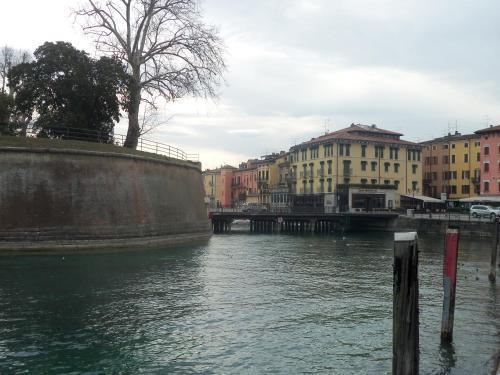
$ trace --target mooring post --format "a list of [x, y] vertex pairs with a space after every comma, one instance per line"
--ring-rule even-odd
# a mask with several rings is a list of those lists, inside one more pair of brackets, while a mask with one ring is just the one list
[[491, 256], [490, 269], [489, 278], [490, 282], [495, 282], [496, 280], [497, 255], [497, 251], [499, 240], [499, 229], [500, 223], [497, 219], [495, 222], [495, 233]]
[[419, 293], [418, 288], [418, 253], [417, 232], [409, 232], [407, 233], [395, 233], [394, 244], [393, 287], [393, 358], [392, 375], [399, 375], [418, 374], [419, 370], [419, 320], [418, 297]]
[[456, 283], [457, 264], [459, 239], [459, 231], [458, 227], [449, 227], [446, 231], [445, 238], [445, 242], [443, 266], [443, 286], [444, 294], [442, 316], [441, 337], [441, 341], [447, 343], [451, 343], [453, 339], [454, 311], [455, 309]]

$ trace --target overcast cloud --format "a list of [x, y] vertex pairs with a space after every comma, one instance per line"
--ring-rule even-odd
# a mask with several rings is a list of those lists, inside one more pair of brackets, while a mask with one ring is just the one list
[[[499, 75], [500, 37], [500, 2], [493, 0], [474, 1], [454, 0], [431, 1], [425, 0], [266, 0], [257, 1], [205, 0], [203, 5], [206, 21], [218, 26], [227, 46], [228, 73], [218, 102], [188, 99], [165, 105], [161, 115], [170, 122], [147, 137], [184, 148], [190, 152], [200, 152], [204, 167], [214, 167], [223, 163], [235, 164], [248, 158], [275, 151], [288, 149], [291, 145], [321, 134], [325, 129], [336, 130], [353, 123], [376, 124], [381, 127], [402, 132], [408, 140], [419, 141], [443, 135], [450, 125], [458, 124], [458, 130], [466, 134], [491, 123], [500, 123], [500, 79]], [[0, 27], [0, 44], [32, 50], [45, 41], [66, 40], [92, 53], [92, 44], [73, 23], [69, 10], [79, 1], [53, 0], [49, 2], [30, 0], [19, 2], [3, 0]], [[124, 132], [125, 124], [119, 124], [119, 131]]]

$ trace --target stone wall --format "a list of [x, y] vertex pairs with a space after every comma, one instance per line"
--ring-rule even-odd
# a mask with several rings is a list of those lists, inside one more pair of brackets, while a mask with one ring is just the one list
[[152, 157], [68, 149], [44, 149], [13, 147], [0, 147], [0, 249], [6, 250], [27, 249], [44, 249], [92, 247], [160, 245], [206, 239], [210, 236], [210, 227], [203, 201], [204, 196], [200, 164]]

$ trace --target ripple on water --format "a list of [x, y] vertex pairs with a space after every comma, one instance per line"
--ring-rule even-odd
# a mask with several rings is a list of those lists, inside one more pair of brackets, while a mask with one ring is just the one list
[[[105, 254], [67, 254], [63, 263], [60, 256], [3, 257], [0, 268], [0, 373], [21, 372], [46, 373], [272, 373], [390, 373], [392, 352], [392, 234], [355, 234], [315, 237], [241, 234], [214, 236], [207, 246], [187, 247], [167, 250]], [[442, 287], [441, 239], [423, 236], [420, 240], [421, 373], [483, 374], [489, 372], [493, 365], [493, 356], [500, 348], [499, 290], [486, 281], [489, 264], [489, 244], [461, 242], [455, 321], [455, 343], [447, 348], [439, 345]]]

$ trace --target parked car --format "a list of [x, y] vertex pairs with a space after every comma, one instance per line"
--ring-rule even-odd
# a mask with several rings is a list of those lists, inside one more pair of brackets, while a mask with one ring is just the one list
[[267, 208], [265, 205], [257, 203], [248, 203], [243, 205], [241, 211], [244, 212], [267, 212]]
[[483, 205], [474, 205], [470, 207], [470, 212], [473, 218], [474, 217], [489, 217], [492, 219], [499, 217], [500, 217], [500, 208]]

